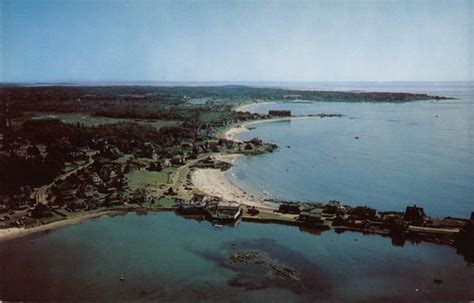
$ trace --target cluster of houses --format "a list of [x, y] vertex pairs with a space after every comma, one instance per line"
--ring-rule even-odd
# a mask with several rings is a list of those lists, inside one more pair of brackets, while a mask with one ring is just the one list
[[[70, 173], [65, 173], [64, 177], [57, 178], [43, 197], [47, 197], [46, 201], [38, 200], [37, 193], [28, 186], [22, 186], [17, 193], [9, 196], [2, 196], [0, 200], [0, 225], [6, 227], [27, 225], [26, 219], [51, 217], [54, 213], [65, 216], [61, 209], [71, 212], [92, 210], [102, 207], [115, 207], [129, 203], [138, 204], [153, 202], [153, 198], [146, 190], [141, 188], [131, 192], [125, 174], [144, 167], [142, 163], [132, 160], [121, 163], [114, 161], [124, 155], [117, 147], [107, 142], [96, 142], [99, 150], [91, 162], [87, 162], [75, 169]], [[84, 160], [90, 160], [86, 152], [71, 150], [71, 159]], [[151, 156], [151, 146], [144, 144], [144, 148], [135, 149], [136, 154]], [[173, 164], [170, 159], [165, 159], [161, 162], [165, 167]]]
[[236, 117], [236, 121], [233, 122], [240, 122], [252, 120], [266, 119], [270, 117], [269, 116], [264, 114], [254, 113], [248, 112], [244, 112], [238, 111], [240, 112], [234, 112], [234, 114]]
[[407, 232], [409, 226], [424, 226], [430, 224], [430, 218], [426, 216], [423, 209], [415, 205], [407, 207], [404, 213], [392, 212], [378, 212], [374, 209], [366, 206], [351, 207], [343, 205], [338, 201], [330, 201], [326, 204], [288, 203], [281, 203], [277, 212], [298, 215], [297, 221], [303, 224], [323, 229], [328, 229], [332, 226], [348, 227], [358, 229], [382, 229], [390, 231], [391, 233], [402, 234]]
[[[48, 199], [39, 204], [35, 193], [27, 187], [17, 194], [7, 198], [0, 197], [0, 212], [19, 210], [24, 211], [35, 218], [50, 217], [54, 212], [62, 215], [61, 208], [71, 212], [92, 210], [102, 207], [114, 207], [129, 203], [143, 203], [151, 200], [151, 196], [141, 190], [131, 193], [128, 184], [126, 174], [142, 169], [146, 169], [150, 171], [160, 171], [168, 167], [185, 165], [189, 159], [196, 159], [199, 154], [226, 150], [252, 152], [258, 148], [262, 149], [266, 147], [261, 140], [255, 139], [245, 142], [236, 142], [226, 139], [183, 142], [177, 146], [159, 147], [149, 142], [128, 142], [125, 147], [122, 141], [104, 139], [92, 140], [90, 146], [91, 150], [95, 150], [91, 159], [86, 150], [76, 149], [67, 137], [59, 137], [54, 143], [57, 149], [61, 150], [63, 155], [67, 155], [66, 160], [70, 162], [85, 161], [76, 163], [79, 167], [73, 168], [71, 173], [65, 171], [63, 176], [58, 177], [43, 196], [41, 200]], [[206, 208], [206, 217], [220, 221], [226, 221], [227, 216], [231, 222], [236, 209], [240, 215], [241, 208], [233, 204], [225, 206], [221, 203], [215, 203]], [[44, 156], [43, 147], [32, 146], [28, 148], [18, 149], [27, 156], [37, 154]], [[222, 162], [217, 163], [209, 158], [199, 163], [227, 170], [230, 164]], [[123, 157], [125, 152], [133, 157]]]
[[227, 162], [219, 161], [218, 161], [210, 156], [198, 162], [194, 165], [193, 164], [193, 168], [202, 168], [207, 169], [205, 168], [219, 169], [223, 171], [227, 170], [233, 165]]
[[205, 218], [213, 223], [226, 224], [232, 224], [238, 222], [243, 213], [241, 203], [224, 201], [217, 197], [208, 196], [199, 194], [195, 194], [189, 203], [182, 204], [177, 208], [177, 213], [186, 216], [191, 216]]
[[[40, 160], [46, 156], [48, 147], [44, 144], [33, 144], [30, 140], [16, 137], [14, 141], [8, 142], [8, 146], [4, 146], [0, 152], [0, 155], [5, 156], [14, 156], [26, 160]], [[60, 137], [52, 144], [49, 147], [61, 152], [63, 155], [65, 161], [71, 162], [87, 160], [88, 156], [85, 152], [74, 147], [66, 137]]]
[[197, 132], [197, 136], [200, 140], [204, 140], [212, 138], [218, 131], [222, 129], [230, 126], [236, 123], [253, 120], [267, 119], [272, 117], [269, 115], [261, 114], [257, 113], [245, 112], [237, 111], [239, 112], [232, 112], [233, 116], [230, 116], [225, 119], [221, 120], [216, 120], [208, 123], [204, 123], [198, 128]]
[[27, 211], [31, 210], [35, 206], [35, 201], [33, 193], [29, 186], [22, 186], [17, 193], [10, 196], [5, 196], [0, 199], [0, 226], [9, 227], [14, 227], [21, 226], [27, 223], [28, 219], [25, 215]]
[[67, 210], [71, 211], [96, 209], [101, 206], [110, 207], [121, 205], [128, 203], [140, 204], [149, 202], [153, 199], [145, 189], [139, 189], [128, 195], [129, 189], [127, 177], [123, 174], [129, 169], [129, 163], [122, 164], [105, 157], [102, 154], [94, 160], [93, 164], [78, 170], [69, 176], [64, 180], [56, 182], [51, 190], [56, 199], [49, 203], [57, 207], [66, 207]]
[[127, 198], [125, 194], [129, 190], [127, 180], [123, 173], [121, 164], [114, 162], [109, 158], [104, 157], [102, 154], [96, 158], [92, 164], [77, 170], [72, 174], [63, 180], [58, 180], [51, 188], [51, 192], [54, 199], [48, 203], [55, 208], [65, 207], [68, 211], [87, 210], [95, 209], [101, 206], [113, 206], [122, 204], [126, 202]]
[[4, 212], [10, 209], [17, 210], [23, 210], [27, 209], [35, 204], [35, 200], [33, 196], [33, 192], [29, 186], [21, 186], [18, 192], [9, 196], [3, 197], [0, 201], [0, 212]]
[[268, 112], [269, 116], [276, 117], [290, 117], [291, 115], [291, 111], [289, 110], [269, 110]]
[[416, 205], [406, 207], [405, 212], [379, 212], [372, 208], [365, 206], [351, 207], [344, 205], [337, 201], [331, 201], [327, 204], [291, 203], [281, 203], [277, 212], [296, 215], [295, 224], [323, 230], [334, 227], [336, 231], [353, 230], [390, 236], [394, 245], [403, 245], [406, 239], [414, 241], [424, 240], [444, 244], [455, 245], [469, 261], [474, 263], [474, 212], [469, 220], [448, 217], [441, 219], [435, 219], [427, 216], [422, 208]]

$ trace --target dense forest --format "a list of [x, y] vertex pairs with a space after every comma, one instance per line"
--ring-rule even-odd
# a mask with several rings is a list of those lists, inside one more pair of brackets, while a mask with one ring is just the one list
[[292, 100], [296, 99], [329, 102], [391, 102], [396, 103], [432, 99], [446, 99], [443, 97], [424, 94], [372, 92], [351, 92], [296, 90], [273, 88], [262, 88], [230, 85], [226, 86], [183, 87], [177, 86], [170, 87], [152, 86], [39, 86], [35, 87], [9, 86], [0, 86], [1, 103], [9, 102], [11, 113], [19, 113], [27, 111], [82, 112], [105, 116], [122, 117], [129, 115], [136, 117], [162, 119], [189, 119], [189, 111], [179, 109], [181, 105], [194, 107], [186, 101], [194, 99], [205, 98], [212, 100], [241, 101], [250, 100]]

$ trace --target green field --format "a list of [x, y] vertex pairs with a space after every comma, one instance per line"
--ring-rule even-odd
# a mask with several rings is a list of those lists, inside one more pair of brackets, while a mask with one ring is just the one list
[[162, 198], [156, 202], [159, 207], [164, 207], [169, 208], [174, 206], [176, 202], [174, 199], [168, 198]]
[[159, 172], [153, 172], [146, 170], [139, 170], [129, 174], [126, 174], [128, 181], [129, 186], [132, 191], [136, 190], [138, 188], [146, 188], [152, 186], [156, 186], [162, 184], [167, 184], [168, 173], [174, 173], [176, 170], [176, 168], [166, 168]]
[[222, 112], [214, 111], [211, 111], [203, 113], [200, 116], [200, 121], [204, 123], [209, 123], [217, 121], [221, 121], [229, 119], [232, 119], [232, 113], [230, 112]]
[[93, 116], [86, 114], [72, 114], [55, 113], [51, 114], [45, 114], [35, 115], [34, 119], [60, 119], [63, 123], [75, 124], [79, 123], [88, 126], [94, 126], [101, 125], [118, 123], [123, 122], [134, 122], [145, 125], [150, 125], [156, 128], [157, 130], [165, 126], [175, 126], [180, 125], [183, 121], [171, 120], [134, 119], [116, 118], [111, 118], [105, 117]]

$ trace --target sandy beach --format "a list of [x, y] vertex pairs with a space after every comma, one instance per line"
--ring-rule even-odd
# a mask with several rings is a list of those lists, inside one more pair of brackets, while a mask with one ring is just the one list
[[236, 110], [233, 111], [240, 112], [249, 112], [253, 110], [254, 108], [259, 106], [263, 104], [270, 104], [275, 102], [253, 102], [253, 103], [241, 105], [234, 109]]
[[[216, 196], [228, 201], [235, 201], [248, 206], [254, 206], [260, 208], [274, 209], [276, 204], [264, 201], [259, 198], [254, 196], [240, 188], [227, 177], [225, 172], [218, 169], [199, 169], [192, 173], [192, 183], [197, 190], [208, 195]], [[238, 154], [226, 155], [221, 155], [217, 154], [213, 156], [215, 160], [231, 163], [238, 157], [243, 156]]]
[[0, 229], [0, 241], [8, 240], [33, 234], [43, 232], [47, 232], [61, 228], [67, 226], [81, 223], [85, 221], [97, 218], [108, 215], [115, 215], [120, 214], [126, 212], [126, 210], [107, 210], [94, 213], [87, 213], [83, 215], [80, 215], [62, 220], [34, 227], [28, 228], [14, 228]]
[[237, 139], [237, 136], [242, 133], [248, 132], [250, 130], [245, 126], [248, 126], [244, 124], [240, 125], [238, 125], [229, 129], [222, 134], [222, 138], [233, 141], [238, 142], [242, 142], [241, 140]]
[[268, 119], [256, 120], [247, 122], [239, 123], [235, 125], [231, 128], [222, 133], [221, 137], [225, 139], [234, 141], [241, 142], [241, 140], [237, 139], [237, 135], [250, 131], [249, 127], [259, 124], [264, 123], [287, 121], [307, 119], [314, 119], [321, 118], [318, 116], [293, 116], [291, 117], [285, 117]]

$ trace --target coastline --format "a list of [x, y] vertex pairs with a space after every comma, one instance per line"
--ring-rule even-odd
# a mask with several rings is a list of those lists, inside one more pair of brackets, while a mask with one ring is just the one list
[[[178, 168], [173, 185], [186, 189], [184, 182], [190, 178], [192, 190], [188, 192], [180, 191], [179, 197], [186, 200], [191, 199], [193, 192], [218, 197], [225, 201], [234, 201], [240, 203], [245, 209], [256, 208], [264, 212], [264, 216], [258, 218], [248, 214], [241, 217], [243, 221], [292, 225], [305, 227], [304, 223], [296, 222], [295, 216], [273, 215], [272, 213], [279, 208], [278, 204], [261, 196], [250, 193], [238, 185], [228, 172], [213, 168], [199, 168], [195, 170], [189, 167], [199, 159], [188, 163]], [[44, 233], [74, 224], [79, 224], [85, 221], [99, 218], [105, 216], [121, 215], [136, 211], [173, 211], [177, 208], [149, 208], [140, 206], [108, 209], [100, 210], [93, 213], [85, 213], [72, 216], [62, 220], [28, 228], [14, 228], [0, 229], [0, 242], [42, 232]], [[250, 131], [249, 127], [260, 123], [266, 123], [304, 119], [311, 119], [325, 117], [325, 115], [309, 115], [305, 116], [295, 116], [256, 120], [235, 123], [228, 128], [221, 131], [217, 137], [238, 142], [237, 136], [242, 133]], [[454, 246], [452, 235], [458, 233], [459, 229], [422, 228], [409, 226], [408, 230], [416, 241], [421, 240], [438, 244]], [[389, 231], [360, 227], [350, 227], [335, 227], [335, 231], [342, 232], [346, 230], [360, 232], [367, 234], [376, 234], [384, 236], [390, 236]], [[216, 153], [209, 155], [217, 162], [225, 162], [233, 165], [235, 160], [245, 155], [235, 152], [228, 154]]]
[[17, 227], [4, 229], [0, 229], [0, 242], [30, 235], [43, 232], [47, 232], [55, 230], [71, 225], [79, 224], [89, 220], [95, 219], [104, 216], [109, 216], [121, 214], [128, 212], [127, 209], [120, 210], [114, 209], [116, 210], [105, 210], [93, 213], [88, 213], [81, 215], [79, 215], [61, 220], [38, 226], [27, 228], [19, 228]]
[[[235, 201], [247, 206], [263, 209], [273, 210], [277, 208], [275, 203], [265, 201], [247, 192], [235, 184], [226, 174], [226, 172], [219, 169], [204, 169], [199, 169], [193, 172], [191, 179], [194, 189], [211, 196], [215, 196], [228, 201]], [[233, 164], [235, 160], [244, 155], [238, 154], [230, 154], [228, 155], [216, 154], [211, 157], [218, 161]]]
[[257, 120], [250, 121], [237, 123], [232, 126], [228, 129], [223, 131], [218, 137], [228, 140], [238, 142], [243, 142], [237, 138], [237, 136], [243, 133], [250, 131], [249, 126], [265, 123], [279, 122], [286, 121], [298, 120], [311, 119], [318, 119], [322, 117], [315, 115], [309, 115], [307, 116], [295, 116], [276, 118]]
[[233, 110], [236, 112], [247, 112], [253, 109], [258, 106], [259, 106], [263, 104], [271, 104], [275, 102], [253, 102], [251, 103], [240, 105]]
[[[265, 209], [274, 210], [279, 207], [276, 203], [265, 201], [263, 199], [252, 194], [239, 187], [226, 173], [218, 169], [198, 169], [192, 173], [192, 182], [194, 189], [200, 192], [226, 200], [231, 201], [235, 201], [247, 206]], [[266, 119], [243, 122], [235, 124], [228, 129], [223, 131], [218, 137], [228, 140], [241, 143], [242, 141], [236, 138], [238, 135], [250, 131], [249, 127], [257, 124], [296, 120], [321, 118], [318, 116], [294, 116], [292, 117], [286, 117]], [[233, 165], [236, 159], [244, 155], [241, 154], [230, 154], [226, 155], [220, 154], [215, 154], [211, 157], [218, 161], [229, 163]], [[261, 103], [254, 103], [238, 107], [237, 110], [247, 109], [250, 106], [254, 106]]]

